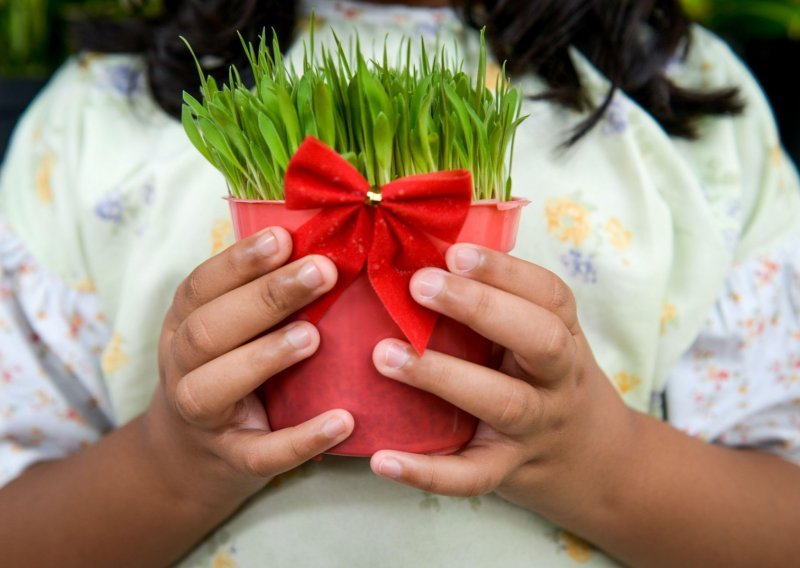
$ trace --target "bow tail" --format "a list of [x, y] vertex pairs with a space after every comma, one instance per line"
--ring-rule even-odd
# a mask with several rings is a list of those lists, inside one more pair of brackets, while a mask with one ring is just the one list
[[446, 267], [442, 254], [438, 250], [424, 234], [410, 226], [396, 220], [379, 209], [376, 215], [373, 240], [368, 259], [368, 275], [373, 288], [392, 318], [418, 353], [423, 353], [429, 341], [438, 318], [439, 314], [420, 305], [414, 301], [409, 291], [410, 280], [416, 271], [425, 267]]
[[337, 207], [323, 210], [293, 232], [293, 253], [290, 261], [297, 260], [310, 254], [319, 254], [327, 257], [336, 264], [338, 275], [337, 282], [333, 289], [307, 306], [299, 312], [299, 317], [316, 324], [360, 273], [372, 244], [372, 225], [371, 214], [362, 207], [358, 205], [354, 206]]

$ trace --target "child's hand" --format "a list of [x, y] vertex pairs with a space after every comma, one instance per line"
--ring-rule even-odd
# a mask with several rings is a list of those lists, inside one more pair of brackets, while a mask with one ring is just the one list
[[308, 322], [295, 322], [263, 336], [264, 332], [333, 287], [336, 280], [336, 267], [325, 257], [311, 256], [282, 267], [291, 254], [291, 238], [284, 229], [273, 228], [246, 239], [201, 265], [179, 286], [164, 324], [159, 347], [160, 385], [145, 418], [146, 440], [175, 490], [194, 499], [208, 499], [210, 504], [240, 502], [262, 488], [272, 477], [297, 466], [344, 440], [353, 429], [353, 417], [344, 410], [332, 410], [296, 427], [271, 432], [264, 407], [254, 391], [274, 374], [312, 355], [320, 344], [317, 329]]
[[596, 363], [577, 320], [575, 302], [571, 291], [558, 277], [543, 268], [503, 254], [471, 245], [455, 245], [446, 253], [450, 273], [430, 268], [418, 272], [411, 281], [412, 294], [418, 303], [464, 323], [508, 350], [499, 372], [429, 350], [420, 359], [408, 345], [396, 340], [385, 340], [377, 345], [373, 357], [376, 367], [385, 376], [434, 393], [481, 419], [474, 439], [457, 456], [435, 457], [384, 450], [372, 456], [373, 472], [427, 491], [448, 495], [478, 495], [495, 491], [505, 498], [562, 523], [577, 510], [599, 503], [613, 493], [618, 458], [630, 434], [631, 414]]

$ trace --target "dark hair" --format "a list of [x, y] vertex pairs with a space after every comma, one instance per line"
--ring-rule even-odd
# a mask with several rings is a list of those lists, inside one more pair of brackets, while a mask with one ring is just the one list
[[[507, 61], [511, 74], [534, 70], [546, 81], [550, 89], [534, 98], [554, 101], [572, 109], [592, 112], [566, 140], [569, 146], [598, 124], [617, 90], [622, 90], [639, 103], [672, 135], [689, 138], [696, 137], [696, 120], [703, 116], [740, 113], [742, 107], [735, 88], [712, 91], [697, 91], [676, 86], [664, 75], [667, 64], [689, 40], [689, 23], [677, 0], [463, 0], [463, 11], [468, 22], [476, 27], [486, 26], [487, 36], [498, 59]], [[146, 59], [150, 87], [157, 102], [172, 116], [179, 116], [182, 90], [196, 94], [199, 86], [194, 61], [178, 36], [186, 36], [207, 72], [223, 79], [230, 64], [248, 70], [236, 31], [253, 41], [263, 29], [275, 29], [282, 46], [288, 46], [296, 23], [296, 2], [289, 0], [164, 0], [163, 14], [154, 19], [135, 17], [122, 22], [88, 21], [78, 27], [78, 46], [91, 51], [141, 53]], [[577, 47], [610, 81], [612, 87], [600, 107], [592, 108], [569, 54], [569, 46]]]
[[233, 65], [241, 70], [246, 81], [249, 68], [237, 32], [250, 41], [255, 41], [264, 29], [274, 29], [282, 45], [290, 44], [296, 21], [295, 2], [280, 0], [162, 0], [163, 9], [158, 17], [148, 18], [136, 14], [124, 20], [89, 19], [75, 24], [74, 35], [79, 49], [104, 53], [129, 53], [142, 54], [146, 62], [148, 83], [155, 100], [171, 116], [180, 117], [183, 90], [199, 96], [199, 80], [196, 66], [190, 53], [180, 36], [187, 39], [206, 72], [219, 80], [227, 79], [229, 66]]
[[677, 0], [464, 0], [466, 18], [475, 26], [486, 26], [487, 35], [497, 58], [506, 60], [511, 74], [534, 70], [546, 81], [550, 90], [535, 97], [553, 100], [575, 110], [589, 110], [591, 106], [569, 54], [569, 47], [574, 46], [608, 78], [612, 86], [602, 104], [575, 129], [566, 144], [572, 144], [596, 125], [611, 102], [616, 91], [622, 90], [650, 113], [668, 133], [679, 137], [696, 138], [696, 120], [705, 115], [738, 114], [743, 108], [736, 88], [706, 91], [682, 88], [671, 82], [664, 73], [671, 58], [684, 56], [689, 46], [689, 21]]

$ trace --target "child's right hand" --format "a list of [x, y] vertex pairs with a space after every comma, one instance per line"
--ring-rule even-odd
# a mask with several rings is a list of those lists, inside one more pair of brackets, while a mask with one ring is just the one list
[[271, 432], [264, 407], [254, 391], [274, 374], [314, 354], [319, 344], [319, 335], [313, 324], [298, 321], [264, 335], [266, 331], [334, 286], [337, 277], [335, 265], [323, 256], [309, 256], [283, 267], [291, 253], [291, 237], [284, 229], [272, 228], [245, 239], [197, 267], [178, 289], [163, 326], [159, 348], [160, 384], [143, 421], [146, 442], [173, 492], [182, 497], [205, 501], [212, 507], [238, 504], [262, 488], [272, 477], [299, 465], [346, 439], [353, 430], [353, 417], [345, 410], [332, 410], [295, 427]]

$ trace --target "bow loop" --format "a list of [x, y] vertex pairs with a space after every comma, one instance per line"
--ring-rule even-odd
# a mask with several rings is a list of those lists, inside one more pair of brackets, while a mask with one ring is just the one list
[[430, 338], [438, 315], [414, 302], [408, 289], [411, 278], [417, 270], [430, 266], [445, 267], [444, 256], [428, 236], [450, 243], [455, 241], [466, 219], [471, 201], [471, 174], [463, 170], [411, 176], [395, 180], [374, 193], [365, 178], [347, 161], [319, 140], [309, 137], [303, 143], [290, 161], [285, 178], [286, 205], [288, 209], [321, 209], [318, 213], [294, 233], [294, 259], [311, 254], [327, 255], [337, 266], [339, 278], [333, 290], [306, 308], [304, 315], [313, 322], [318, 321], [342, 293], [358, 276], [366, 264], [370, 283], [394, 321], [419, 353], [423, 352]]
[[303, 143], [290, 161], [286, 174], [286, 206], [290, 209], [312, 209], [342, 205], [357, 205], [363, 202], [371, 188], [366, 179], [345, 159], [316, 138], [309, 137]]
[[471, 173], [465, 170], [450, 171], [410, 176], [393, 181], [382, 188], [384, 208], [390, 208], [393, 213], [405, 223], [446, 242], [454, 242], [465, 222], [469, 209], [469, 201], [464, 206], [465, 188], [469, 188], [469, 200], [471, 199]]

